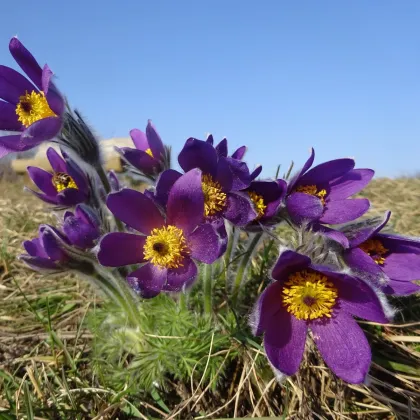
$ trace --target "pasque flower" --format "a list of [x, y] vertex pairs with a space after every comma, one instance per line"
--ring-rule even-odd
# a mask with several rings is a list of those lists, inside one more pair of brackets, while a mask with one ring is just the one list
[[77, 164], [63, 152], [64, 159], [52, 148], [47, 149], [47, 157], [54, 172], [52, 174], [38, 167], [28, 167], [28, 174], [37, 187], [43, 192], [41, 193], [28, 189], [42, 200], [48, 203], [68, 207], [82, 202], [86, 200], [89, 193], [87, 180], [83, 172]]
[[98, 259], [102, 265], [116, 267], [134, 264], [144, 264], [128, 275], [127, 280], [134, 289], [144, 297], [154, 297], [162, 291], [179, 291], [193, 283], [197, 275], [197, 268], [194, 259], [209, 264], [213, 263], [220, 255], [221, 239], [214, 227], [210, 224], [202, 224], [204, 217], [204, 197], [201, 185], [201, 171], [193, 169], [180, 177], [173, 185], [169, 192], [166, 209], [166, 216], [164, 216], [151, 198], [144, 194], [130, 189], [123, 189], [108, 196], [107, 204], [112, 213], [123, 222], [139, 233], [110, 233], [104, 236], [99, 244]]
[[135, 149], [127, 147], [117, 148], [116, 149], [131, 165], [147, 175], [157, 175], [165, 169], [166, 151], [160, 136], [151, 121], [149, 119], [145, 133], [137, 129], [130, 130], [130, 135], [136, 148]]
[[353, 271], [373, 282], [375, 285], [380, 287], [386, 294], [403, 295], [407, 295], [420, 291], [420, 286], [414, 283], [415, 280], [420, 280], [420, 242], [418, 238], [415, 239], [382, 232], [381, 231], [386, 225], [390, 218], [391, 212], [387, 212], [382, 221], [374, 225], [359, 228], [361, 229], [347, 231], [349, 242], [349, 248], [345, 250], [343, 255], [346, 263]]
[[96, 239], [98, 239], [100, 235], [100, 222], [93, 209], [83, 204], [80, 204], [76, 206], [74, 213], [67, 211], [64, 215], [63, 230], [70, 243], [80, 248], [85, 249], [92, 248], [95, 244]]
[[[204, 216], [207, 221], [220, 224], [220, 220], [225, 219], [238, 226], [243, 226], [255, 219], [258, 215], [248, 194], [241, 191], [250, 185], [251, 179], [246, 163], [234, 158], [224, 156], [227, 151], [227, 147], [217, 151], [210, 142], [190, 138], [186, 142], [178, 157], [179, 164], [185, 172], [198, 167], [202, 172], [202, 189], [204, 196]], [[173, 184], [182, 175], [174, 170], [167, 170], [161, 174], [157, 183], [155, 197], [158, 202], [164, 206], [167, 200], [168, 192]]]
[[356, 219], [361, 216], [368, 210], [370, 205], [369, 200], [361, 198], [357, 199], [348, 198], [357, 193], [367, 185], [374, 175], [374, 171], [370, 169], [353, 169], [355, 164], [354, 160], [346, 158], [329, 161], [311, 168], [315, 155], [313, 148], [311, 155], [301, 170], [291, 180], [288, 187], [288, 195], [286, 202], [288, 212], [293, 221], [297, 223], [306, 222], [317, 222], [327, 224], [342, 224]]
[[58, 239], [59, 238], [64, 242], [69, 243], [68, 239], [63, 234], [53, 227], [48, 225], [41, 225], [39, 228], [39, 236], [32, 240], [28, 240], [23, 243], [23, 245], [27, 253], [20, 256], [20, 259], [33, 269], [43, 269], [56, 270], [60, 268], [60, 264], [65, 263], [69, 258], [67, 254], [63, 251]]
[[376, 292], [360, 279], [344, 274], [332, 271], [328, 267], [312, 265], [310, 258], [287, 249], [281, 253], [271, 273], [274, 282], [269, 285], [258, 299], [251, 320], [256, 335], [264, 332], [264, 346], [268, 359], [275, 370], [287, 375], [293, 375], [298, 370], [304, 351], [307, 334], [309, 330], [326, 363], [337, 376], [350, 383], [361, 383], [366, 377], [371, 361], [371, 352], [369, 344], [363, 332], [354, 319], [353, 316], [381, 323], [388, 321]]
[[12, 38], [9, 45], [10, 52], [16, 61], [32, 82], [32, 83], [18, 72], [6, 66], [0, 66], [0, 130], [10, 131], [19, 133], [0, 137], [0, 157], [12, 152], [28, 150], [47, 140], [54, 138], [60, 131], [62, 124], [62, 115], [64, 111], [64, 101], [61, 95], [51, 80], [53, 74], [47, 65], [42, 69], [32, 55], [17, 38]]

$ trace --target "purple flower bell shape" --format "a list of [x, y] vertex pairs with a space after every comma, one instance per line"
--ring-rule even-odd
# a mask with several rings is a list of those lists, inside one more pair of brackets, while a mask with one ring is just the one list
[[135, 149], [127, 147], [117, 148], [116, 149], [126, 161], [143, 173], [150, 176], [157, 175], [165, 169], [165, 165], [166, 153], [165, 148], [160, 136], [151, 121], [149, 119], [145, 133], [137, 129], [130, 130], [130, 135], [136, 148]]
[[16, 132], [19, 134], [0, 136], [0, 158], [10, 153], [28, 150], [38, 145], [42, 142], [53, 138], [60, 132], [62, 125], [62, 117], [65, 107], [63, 98], [52, 81], [53, 74], [47, 65], [42, 69], [32, 55], [15, 36], [10, 42], [9, 48], [12, 55], [18, 64], [32, 82], [10, 67], [0, 65], [0, 130]]
[[388, 222], [390, 218], [391, 212], [387, 212], [380, 223], [359, 229], [347, 234], [349, 239], [349, 248], [344, 250], [344, 259], [347, 265], [355, 272], [359, 275], [373, 282], [377, 287], [380, 286], [384, 293], [395, 295], [408, 295], [420, 291], [420, 286], [412, 282], [420, 279], [420, 240], [381, 232]]
[[353, 169], [355, 164], [354, 160], [346, 158], [329, 161], [311, 168], [316, 154], [313, 149], [311, 155], [303, 167], [292, 179], [289, 184], [286, 205], [289, 215], [294, 222], [299, 224], [303, 222], [318, 222], [324, 224], [342, 224], [356, 219], [366, 213], [370, 206], [369, 200], [363, 198], [355, 199], [349, 198], [363, 189], [370, 181], [375, 173], [370, 169]]
[[88, 197], [89, 191], [87, 180], [83, 172], [75, 162], [63, 152], [64, 159], [52, 148], [47, 149], [47, 157], [50, 163], [54, 173], [52, 174], [40, 168], [34, 167], [28, 167], [28, 173], [30, 178], [41, 191], [41, 193], [28, 189], [32, 193], [45, 202], [59, 206], [69, 207], [85, 201]]
[[162, 214], [155, 202], [145, 194], [129, 189], [123, 189], [118, 192], [109, 194], [107, 204], [112, 213], [124, 223], [139, 233], [112, 232], [106, 235], [100, 240], [97, 258], [103, 266], [117, 267], [134, 264], [143, 264], [127, 276], [127, 280], [136, 292], [147, 298], [155, 296], [162, 291], [180, 291], [193, 283], [197, 276], [197, 268], [195, 260], [210, 264], [219, 257], [222, 241], [216, 229], [210, 224], [203, 224], [204, 204], [204, 197], [201, 185], [201, 172], [197, 169], [193, 169], [180, 177], [173, 185], [169, 193], [166, 209], [166, 215]]
[[267, 287], [257, 300], [251, 320], [255, 335], [264, 333], [264, 347], [269, 361], [276, 372], [285, 375], [292, 375], [296, 373], [302, 360], [307, 335], [309, 330], [325, 362], [336, 375], [347, 382], [356, 384], [363, 382], [368, 372], [371, 361], [371, 352], [369, 344], [363, 332], [354, 319], [354, 316], [380, 323], [388, 322], [384, 309], [375, 291], [366, 283], [360, 279], [332, 271], [328, 267], [312, 265], [310, 258], [287, 249], [281, 253], [272, 271], [271, 275], [274, 281]]
[[23, 243], [23, 245], [27, 253], [20, 256], [19, 258], [32, 268], [36, 270], [59, 270], [61, 265], [66, 263], [69, 259], [68, 255], [63, 250], [59, 243], [58, 237], [64, 242], [69, 243], [67, 239], [63, 234], [53, 227], [48, 225], [41, 225], [39, 229], [39, 236], [32, 240], [28, 240]]
[[93, 210], [89, 207], [83, 204], [80, 204], [76, 206], [74, 213], [67, 211], [64, 216], [63, 230], [68, 239], [71, 244], [83, 249], [90, 249], [94, 247], [96, 241], [100, 235], [100, 223], [99, 219]]

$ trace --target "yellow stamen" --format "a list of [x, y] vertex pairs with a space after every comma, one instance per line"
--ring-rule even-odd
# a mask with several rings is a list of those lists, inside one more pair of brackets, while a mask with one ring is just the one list
[[149, 148], [145, 150], [146, 153], [153, 158], [154, 157], [152, 152], [150, 148]]
[[46, 98], [42, 91], [39, 92], [33, 91], [30, 93], [26, 92], [25, 95], [20, 96], [19, 101], [16, 107], [16, 114], [18, 115], [18, 119], [26, 128], [35, 122], [45, 118], [57, 116], [50, 108]]
[[252, 191], [249, 191], [248, 194], [250, 198], [254, 205], [254, 208], [257, 213], [257, 215], [256, 220], [257, 220], [264, 216], [266, 207], [267, 207], [264, 202], [264, 200], [262, 196]]
[[286, 307], [287, 311], [293, 315], [298, 319], [311, 320], [323, 317], [331, 317], [332, 310], [336, 302], [338, 295], [338, 291], [325, 275], [309, 270], [305, 270], [289, 275], [288, 280], [283, 287], [282, 294], [283, 305]]
[[206, 174], [202, 176], [202, 188], [204, 195], [204, 200], [205, 208], [204, 212], [206, 217], [211, 216], [215, 214], [224, 209], [226, 205], [227, 198], [226, 194], [222, 190], [222, 186], [217, 182], [209, 175]]
[[321, 201], [323, 205], [325, 204], [325, 200], [327, 193], [328, 192], [324, 189], [318, 190], [316, 185], [308, 185], [304, 186], [300, 186], [296, 188], [296, 191], [299, 192], [318, 197]]
[[74, 189], [78, 189], [77, 185], [71, 176], [65, 173], [55, 173], [52, 179], [52, 183], [56, 189], [58, 193], [66, 189], [70, 188]]
[[384, 256], [389, 250], [385, 248], [381, 242], [382, 241], [380, 241], [376, 239], [368, 239], [368, 240], [362, 243], [359, 247], [360, 249], [366, 253], [379, 265], [383, 265], [385, 262], [386, 257]]
[[154, 265], [164, 268], [177, 268], [183, 265], [183, 261], [185, 257], [189, 252], [184, 235], [182, 230], [174, 226], [171, 225], [160, 228], [153, 229], [147, 238], [143, 250], [144, 258], [149, 261]]

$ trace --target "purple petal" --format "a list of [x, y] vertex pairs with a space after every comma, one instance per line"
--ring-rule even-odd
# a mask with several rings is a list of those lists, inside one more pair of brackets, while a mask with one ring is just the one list
[[214, 139], [212, 135], [210, 134], [209, 134], [206, 140], [206, 142], [212, 145], [213, 145], [214, 141]]
[[319, 220], [321, 223], [330, 224], [340, 224], [348, 222], [356, 219], [360, 217], [368, 211], [370, 206], [370, 203], [368, 199], [343, 199], [345, 200], [333, 201], [327, 201], [324, 213]]
[[420, 292], [420, 286], [414, 283], [407, 281], [400, 281], [391, 279], [383, 289], [383, 292], [388, 295], [405, 296]]
[[328, 183], [330, 181], [342, 176], [353, 169], [355, 164], [354, 159], [343, 158], [345, 159], [338, 159], [326, 162], [322, 164], [316, 166], [310, 170], [300, 178], [299, 185], [310, 185], [314, 184], [316, 185]]
[[282, 373], [288, 375], [292, 375], [296, 373], [301, 362], [305, 346], [307, 331], [307, 323], [303, 320], [299, 320], [289, 314], [279, 302], [278, 311], [269, 319], [267, 327], [265, 331], [264, 340], [264, 347], [268, 358], [271, 364]]
[[153, 125], [151, 120], [149, 120], [146, 129], [146, 133], [149, 145], [150, 148], [155, 159], [159, 161], [163, 159], [164, 153], [164, 146], [160, 136], [157, 132], [155, 126]]
[[349, 171], [343, 176], [335, 180], [330, 183], [330, 191], [328, 195], [328, 200], [340, 200], [345, 199], [357, 193], [363, 189], [370, 181], [374, 175], [374, 171], [370, 169], [355, 169]]
[[223, 217], [230, 221], [233, 224], [237, 226], [244, 226], [249, 223], [253, 221], [257, 216], [252, 203], [248, 195], [243, 193], [238, 192], [236, 193], [231, 193], [227, 194], [227, 200], [226, 209], [222, 212]]
[[52, 182], [52, 174], [40, 168], [31, 166], [27, 168], [29, 176], [36, 186], [48, 196], [56, 196], [57, 192]]
[[50, 147], [47, 151], [46, 154], [50, 164], [54, 172], [59, 173], [66, 173], [67, 169], [65, 161], [54, 148]]
[[1, 158], [11, 153], [28, 150], [32, 148], [32, 146], [26, 144], [21, 141], [21, 135], [11, 135], [9, 136], [0, 136], [0, 158]]
[[62, 122], [61, 118], [55, 117], [49, 117], [37, 121], [29, 126], [22, 134], [23, 140], [29, 144], [36, 145], [44, 141], [50, 140], [57, 136], [60, 131], [62, 126]]
[[167, 205], [167, 224], [174, 225], [183, 230], [184, 234], [187, 236], [203, 221], [204, 213], [204, 196], [201, 184], [201, 171], [197, 169], [193, 169], [180, 177], [174, 184], [169, 193]]
[[295, 192], [290, 195], [286, 200], [286, 207], [289, 214], [294, 223], [300, 224], [304, 222], [317, 221], [322, 215], [324, 210], [324, 206], [319, 198], [305, 193]]
[[420, 280], [420, 255], [412, 253], [408, 254], [402, 253], [393, 253], [385, 258], [385, 263], [383, 267], [383, 271], [393, 280], [407, 281]]
[[175, 269], [168, 269], [167, 274], [167, 283], [163, 288], [165, 291], [178, 292], [188, 287], [193, 283], [197, 276], [197, 272], [198, 272], [196, 264], [189, 258], [185, 258], [183, 262], [183, 266], [179, 267]]
[[312, 147], [310, 156], [307, 160], [304, 165], [292, 178], [289, 182], [288, 185], [288, 192], [294, 191], [293, 190], [296, 184], [300, 179], [300, 178], [312, 165], [314, 161], [315, 157], [315, 152], [313, 148]]
[[317, 269], [327, 276], [333, 278], [335, 286], [337, 287], [340, 300], [340, 310], [344, 310], [346, 312], [363, 319], [380, 323], [386, 323], [389, 321], [385, 315], [381, 304], [375, 292], [369, 285], [358, 278], [339, 273], [332, 274], [326, 271]]
[[192, 169], [197, 168], [201, 169], [204, 174], [208, 174], [215, 178], [217, 166], [217, 155], [215, 150], [212, 145], [204, 141], [198, 140], [194, 138], [189, 138], [186, 142], [178, 157], [178, 161], [182, 169], [186, 172]]
[[16, 106], [10, 103], [6, 102], [0, 101], [0, 130], [15, 131], [21, 131], [23, 127], [21, 123], [18, 120], [16, 113]]
[[47, 203], [57, 205], [58, 203], [57, 196], [48, 196], [44, 194], [39, 193], [27, 187], [24, 187], [24, 190], [29, 192], [34, 195], [38, 198]]
[[161, 291], [166, 281], [167, 277], [167, 269], [163, 268], [160, 268], [149, 263], [147, 263], [133, 272], [127, 276], [127, 281], [132, 288], [140, 295], [145, 298], [151, 298], [157, 296]]
[[233, 159], [242, 160], [247, 150], [247, 148], [246, 146], [242, 146], [236, 150], [231, 156]]
[[117, 267], [144, 262], [143, 248], [147, 237], [134, 234], [119, 232], [113, 232], [104, 236], [99, 243], [98, 259], [101, 265], [112, 267]]
[[222, 157], [219, 160], [217, 168], [217, 176], [216, 178], [226, 191], [228, 186], [228, 190], [239, 191], [249, 187], [251, 180], [249, 170], [246, 163], [235, 159]]
[[351, 234], [347, 235], [349, 238], [349, 243], [352, 248], [358, 246], [370, 238], [382, 229], [388, 222], [391, 215], [391, 211], [387, 211], [384, 216], [383, 220], [377, 224], [368, 227], [355, 232], [351, 232]]
[[61, 261], [67, 258], [65, 252], [61, 248], [56, 236], [50, 229], [45, 229], [40, 236], [42, 243], [43, 248], [50, 259], [54, 261]]
[[19, 101], [20, 96], [25, 95], [25, 91], [26, 92], [30, 93], [36, 89], [25, 77], [16, 71], [6, 66], [0, 65], [0, 98], [6, 101], [16, 105]]
[[254, 335], [261, 335], [267, 328], [270, 325], [271, 319], [279, 310], [281, 303], [280, 299], [282, 290], [282, 285], [278, 282], [274, 282], [267, 286], [266, 288], [259, 297], [253, 309], [250, 319], [250, 323]]
[[160, 162], [145, 152], [146, 151], [126, 147], [120, 148], [115, 149], [133, 166], [141, 171], [146, 174], [152, 174], [156, 172], [160, 166]]
[[53, 112], [58, 116], [62, 116], [65, 106], [64, 100], [61, 94], [52, 82], [53, 73], [50, 69], [46, 63], [42, 71], [42, 89], [46, 97], [48, 104]]
[[117, 174], [112, 170], [109, 170], [107, 176], [111, 186], [111, 190], [114, 192], [118, 191], [122, 188], [121, 187]]
[[57, 270], [57, 264], [53, 261], [47, 258], [38, 257], [34, 257], [26, 255], [20, 255], [19, 258], [22, 261], [26, 264], [32, 269], [37, 270], [46, 270], [44, 269], [51, 270]]
[[138, 129], [133, 129], [130, 131], [130, 135], [136, 148], [136, 149], [140, 150], [145, 151], [149, 148], [149, 144], [145, 133]]
[[107, 205], [113, 214], [129, 226], [142, 233], [148, 235], [152, 229], [161, 227], [165, 224], [163, 217], [156, 206], [150, 198], [139, 192], [134, 190], [124, 188], [118, 192], [109, 194], [107, 200]]
[[25, 249], [28, 254], [32, 256], [36, 256], [44, 258], [48, 258], [48, 256], [43, 248], [41, 240], [38, 238], [34, 238], [33, 240], [29, 241], [25, 241], [23, 244]]
[[362, 277], [367, 279], [377, 284], [380, 280], [384, 278], [384, 274], [381, 268], [369, 255], [359, 248], [355, 248], [349, 250], [345, 252], [343, 256], [346, 263], [353, 271]]
[[279, 281], [284, 280], [292, 273], [302, 270], [306, 269], [311, 263], [311, 259], [306, 256], [290, 250], [285, 250], [280, 254], [278, 259], [272, 270], [271, 275], [272, 278]]
[[13, 57], [21, 68], [38, 88], [42, 90], [42, 70], [38, 63], [33, 56], [23, 45], [16, 37], [13, 37], [9, 44], [9, 49]]
[[223, 240], [212, 225], [213, 224], [207, 223], [199, 225], [188, 238], [189, 247], [191, 252], [191, 257], [207, 264], [212, 264], [220, 256], [220, 252], [223, 242]]
[[225, 137], [215, 148], [218, 157], [227, 157], [228, 153], [228, 149], [227, 140]]
[[81, 190], [80, 189], [68, 188], [64, 189], [64, 190], [57, 194], [56, 198], [58, 203], [64, 206], [69, 206], [67, 207], [73, 206], [77, 204], [82, 203], [87, 200], [87, 194]]
[[63, 230], [66, 235], [72, 244], [84, 249], [93, 248], [95, 241], [100, 235], [99, 229], [91, 219], [89, 214], [79, 205], [76, 209], [76, 215], [67, 215], [63, 224]]
[[346, 236], [341, 232], [325, 226], [316, 223], [311, 226], [314, 232], [318, 232], [325, 237], [334, 241], [338, 243], [344, 248], [349, 248], [349, 242]]
[[181, 173], [177, 171], [172, 169], [168, 169], [161, 173], [157, 180], [156, 187], [156, 198], [161, 205], [166, 207], [167, 201], [168, 201], [169, 193], [171, 189], [175, 183], [182, 175]]
[[347, 382], [355, 384], [362, 383], [367, 375], [370, 366], [371, 358], [371, 351], [367, 340], [363, 332], [353, 318], [349, 315], [343, 312], [338, 312], [336, 316], [324, 322], [315, 322], [311, 323], [310, 328], [312, 331], [314, 340], [324, 360], [330, 369], [339, 377]]
[[250, 177], [252, 181], [256, 179], [260, 174], [261, 173], [263, 168], [262, 169], [262, 165], [258, 165], [250, 175]]

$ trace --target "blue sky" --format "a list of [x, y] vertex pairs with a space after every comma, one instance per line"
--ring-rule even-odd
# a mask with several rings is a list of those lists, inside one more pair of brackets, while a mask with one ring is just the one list
[[0, 63], [15, 66], [8, 52], [8, 39], [16, 34], [43, 65], [46, 61], [57, 75], [57, 83], [73, 105], [80, 109], [103, 138], [126, 136], [131, 128], [144, 129], [148, 118], [153, 120], [163, 139], [178, 152], [188, 137], [204, 138], [211, 131], [217, 139], [228, 137], [231, 150], [243, 144], [248, 145], [247, 159], [251, 167], [258, 163], [265, 165], [264, 175], [271, 176], [279, 162], [286, 166], [293, 159], [299, 167], [306, 158], [310, 147], [315, 146], [318, 162], [340, 157], [354, 156], [358, 167], [373, 167], [379, 176], [396, 176], [420, 171], [420, 1], [322, 1], [175, 0], [89, 1], [73, 0], [69, 2], [23, 0], [18, 3], [6, 2], [1, 7], [2, 21], [0, 28]]

